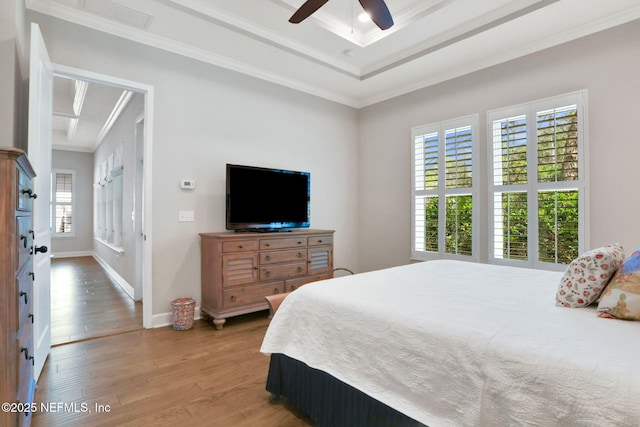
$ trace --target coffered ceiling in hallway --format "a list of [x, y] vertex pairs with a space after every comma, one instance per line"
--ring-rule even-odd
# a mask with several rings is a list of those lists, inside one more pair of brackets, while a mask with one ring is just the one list
[[371, 22], [358, 19], [363, 9], [357, 0], [331, 0], [301, 24], [291, 24], [287, 20], [305, 0], [135, 0], [26, 0], [27, 8], [62, 19], [276, 83], [355, 107], [366, 106], [423, 87], [519, 57], [640, 18], [640, 0], [385, 0], [396, 24], [388, 30], [382, 31]]

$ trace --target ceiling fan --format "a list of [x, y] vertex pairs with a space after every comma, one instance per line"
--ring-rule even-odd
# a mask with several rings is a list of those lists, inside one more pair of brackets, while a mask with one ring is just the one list
[[[391, 27], [394, 23], [391, 15], [384, 1], [385, 0], [358, 0], [371, 19], [381, 30], [385, 30]], [[290, 17], [289, 22], [297, 24], [301, 22], [311, 15], [326, 3], [329, 1], [327, 0], [308, 0]]]

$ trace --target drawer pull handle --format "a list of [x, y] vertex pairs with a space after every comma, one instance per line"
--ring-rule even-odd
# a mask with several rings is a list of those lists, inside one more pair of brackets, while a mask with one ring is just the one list
[[230, 298], [231, 301], [234, 302], [237, 300], [236, 296], [233, 296], [233, 294]]
[[266, 247], [270, 247], [270, 243], [266, 243], [265, 245]]
[[33, 272], [29, 272], [28, 275], [31, 276], [33, 282], [34, 280], [35, 282], [35, 273]]
[[298, 255], [299, 258], [302, 258], [303, 257], [303, 253], [301, 252], [299, 252]]
[[240, 249], [243, 249], [244, 248], [243, 245], [238, 245], [239, 250]]
[[32, 325], [34, 322], [34, 316], [31, 312], [28, 316], [30, 318]]
[[295, 290], [296, 288], [296, 286], [294, 285], [291, 286], [291, 291]]
[[298, 241], [297, 244], [300, 245], [304, 242], [301, 241]]
[[20, 297], [24, 297], [24, 303], [27, 304], [28, 304], [28, 296], [26, 292], [22, 291], [21, 291], [19, 295]]
[[23, 188], [22, 193], [28, 195], [29, 198], [35, 199], [37, 198], [37, 194], [34, 193], [32, 189], [28, 189], [24, 190]]
[[322, 243], [324, 241], [320, 239], [319, 241], [318, 239], [318, 243]]
[[279, 294], [280, 290], [278, 288], [274, 288], [274, 294]]
[[20, 240], [23, 240], [23, 244], [25, 249], [27, 248], [27, 237], [28, 236], [20, 234], [22, 235], [20, 235]]
[[298, 272], [302, 272], [303, 271], [302, 267], [298, 267], [297, 270]]
[[266, 271], [265, 274], [268, 278], [271, 274], [271, 272], [270, 271]]
[[267, 261], [271, 261], [271, 256], [269, 255], [267, 255], [266, 258]]

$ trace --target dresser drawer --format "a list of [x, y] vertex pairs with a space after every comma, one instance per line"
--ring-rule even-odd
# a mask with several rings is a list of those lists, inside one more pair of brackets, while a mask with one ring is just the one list
[[16, 277], [18, 292], [17, 298], [18, 316], [19, 321], [22, 322], [27, 319], [29, 314], [33, 313], [33, 280], [31, 274], [31, 259], [27, 260], [27, 261], [17, 277]]
[[295, 279], [290, 279], [285, 281], [285, 288], [286, 292], [290, 292], [295, 290], [300, 287], [308, 283], [314, 282], [316, 281], [328, 279], [332, 277], [331, 275], [326, 275], [322, 276], [311, 276]]
[[281, 293], [284, 293], [285, 287], [284, 282], [275, 282], [265, 284], [250, 286], [238, 287], [231, 289], [227, 289], [223, 290], [223, 305], [225, 308], [238, 307], [250, 304], [261, 303], [266, 303], [264, 297], [270, 295]]
[[19, 216], [16, 218], [17, 224], [17, 235], [16, 235], [18, 255], [18, 260], [17, 269], [19, 269], [30, 256], [30, 249], [32, 245], [32, 233], [31, 228], [32, 220], [30, 216]]
[[332, 245], [333, 243], [333, 236], [331, 235], [320, 235], [316, 236], [311, 236], [307, 238], [307, 242], [308, 246], [327, 245]]
[[277, 249], [284, 249], [291, 248], [302, 247], [306, 246], [306, 241], [305, 237], [292, 237], [288, 238], [260, 239], [260, 250]]
[[258, 250], [258, 240], [244, 240], [242, 241], [228, 241], [222, 243], [222, 250], [224, 253], [237, 252], [249, 252]]
[[33, 194], [32, 182], [26, 174], [19, 169], [16, 169], [18, 185], [16, 190], [17, 194], [16, 201], [17, 199], [17, 204], [16, 209], [24, 211], [31, 211], [32, 207], [32, 199], [31, 195]]
[[263, 252], [260, 253], [260, 264], [263, 265], [280, 263], [289, 262], [302, 261], [306, 261], [307, 257], [307, 253], [305, 249], [301, 249], [299, 250], [273, 251]]
[[307, 275], [307, 262], [295, 262], [297, 263], [281, 264], [264, 266], [260, 267], [260, 281], [275, 280], [287, 279]]

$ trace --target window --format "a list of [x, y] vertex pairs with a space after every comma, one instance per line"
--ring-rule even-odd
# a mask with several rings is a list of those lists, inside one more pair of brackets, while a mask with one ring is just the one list
[[413, 178], [413, 238], [412, 257], [422, 259], [441, 257], [476, 257], [477, 247], [476, 229], [477, 191], [477, 176], [474, 172], [478, 115], [415, 128], [411, 131], [414, 157]]
[[489, 191], [491, 203], [490, 222], [490, 261], [500, 263], [526, 263], [532, 267], [552, 268], [552, 264], [565, 266], [585, 249], [585, 157], [583, 100], [585, 92], [577, 93], [487, 113], [490, 130], [490, 158]]
[[50, 223], [52, 237], [71, 237], [75, 236], [75, 227], [73, 219], [75, 192], [75, 172], [70, 170], [54, 170], [52, 172], [51, 208]]

